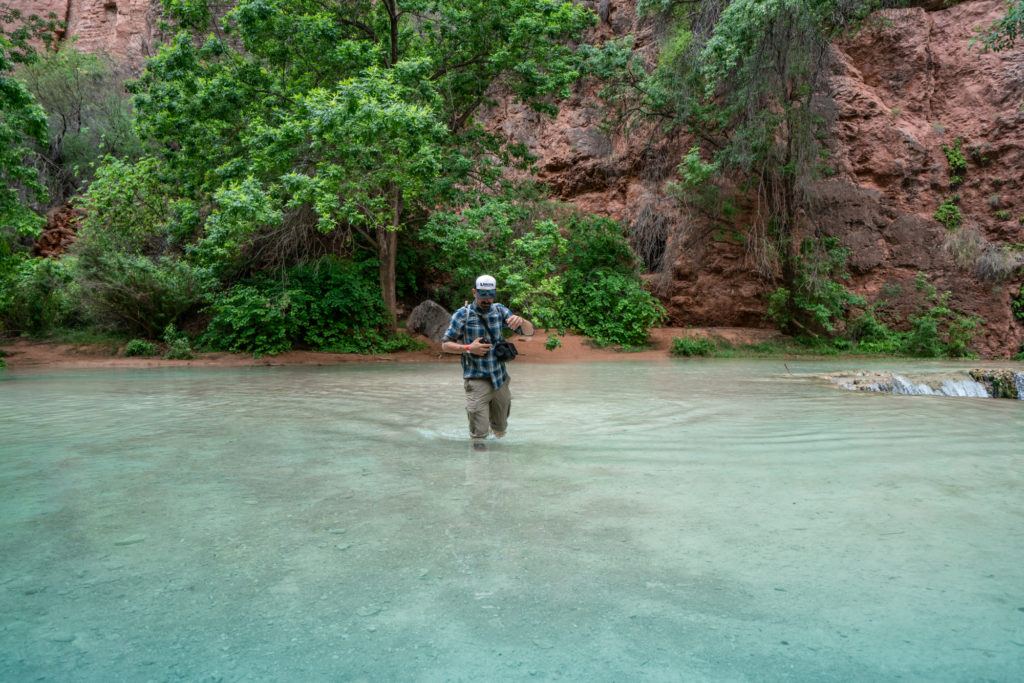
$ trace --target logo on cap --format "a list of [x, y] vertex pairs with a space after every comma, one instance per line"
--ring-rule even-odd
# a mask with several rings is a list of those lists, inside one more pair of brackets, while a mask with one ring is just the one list
[[492, 291], [496, 290], [496, 282], [495, 278], [489, 275], [481, 275], [476, 279], [475, 286], [476, 290], [487, 290]]

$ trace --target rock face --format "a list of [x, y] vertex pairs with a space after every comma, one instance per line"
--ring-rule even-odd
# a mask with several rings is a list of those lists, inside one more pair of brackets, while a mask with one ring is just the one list
[[[930, 12], [921, 7], [877, 12], [855, 36], [834, 46], [828, 107], [833, 114], [832, 175], [816, 186], [818, 225], [851, 249], [851, 289], [873, 301], [884, 298], [895, 318], [914, 311], [920, 300], [913, 281], [920, 271], [941, 291], [950, 290], [953, 307], [985, 319], [974, 345], [984, 356], [1014, 355], [1024, 341], [1024, 325], [1013, 318], [1009, 303], [1023, 281], [1020, 252], [1024, 231], [1024, 43], [1004, 53], [983, 53], [970, 43], [977, 28], [990, 24], [1005, 12], [1003, 0], [977, 0]], [[775, 285], [759, 276], [736, 234], [692, 219], [665, 191], [689, 139], [640, 130], [627, 137], [600, 133], [600, 104], [592, 87], [584, 84], [552, 121], [504, 103], [487, 114], [493, 127], [528, 145], [539, 160], [540, 175], [558, 196], [584, 210], [614, 217], [630, 227], [639, 251], [661, 235], [661, 262], [645, 259], [657, 272], [648, 277], [653, 290], [666, 300], [673, 324], [764, 326], [765, 296]], [[652, 55], [655, 28], [637, 19], [634, 1], [622, 0], [602, 4], [608, 16], [595, 31], [594, 40], [633, 33], [637, 51]], [[964, 218], [963, 233], [989, 261], [965, 258], [951, 241], [954, 236], [932, 217], [940, 202], [957, 194]], [[952, 188], [943, 145], [953, 146], [958, 137], [969, 165], [962, 186]]]
[[[1011, 315], [1010, 300], [1021, 286], [1022, 268], [1012, 268], [1024, 238], [1024, 41], [1002, 53], [983, 53], [970, 42], [978, 27], [986, 26], [1005, 12], [1004, 0], [971, 0], [946, 9], [918, 7], [878, 12], [853, 37], [834, 45], [828, 107], [832, 113], [832, 175], [817, 186], [819, 226], [851, 248], [851, 289], [873, 301], [884, 298], [895, 316], [915, 310], [915, 273], [923, 271], [940, 291], [952, 291], [951, 305], [986, 321], [975, 340], [975, 349], [988, 356], [1012, 356], [1024, 341], [1024, 326]], [[538, 159], [539, 174], [555, 196], [585, 211], [613, 217], [627, 225], [650, 271], [649, 286], [664, 300], [675, 325], [765, 326], [766, 294], [776, 286], [758, 273], [740, 237], [743, 225], [728, 231], [690, 216], [666, 189], [690, 140], [683, 135], [666, 135], [657, 127], [612, 134], [602, 128], [605, 117], [595, 84], [582, 82], [554, 119], [503, 100], [481, 116], [488, 126], [527, 146]], [[159, 2], [152, 0], [12, 0], [24, 12], [56, 12], [83, 50], [108, 52], [135, 70], [156, 45]], [[588, 39], [595, 41], [632, 34], [639, 56], [654, 62], [657, 26], [636, 16], [636, 0], [588, 0], [601, 20]], [[941, 202], [957, 195], [964, 218], [961, 247], [932, 216]], [[958, 138], [969, 165], [961, 186], [953, 188], [943, 145], [952, 146]], [[964, 243], [989, 260], [965, 257]]]
[[107, 54], [117, 62], [132, 70], [138, 70], [146, 57], [154, 53], [160, 38], [158, 23], [160, 15], [160, 0], [7, 0], [11, 7], [21, 10], [24, 15], [35, 14], [45, 17], [51, 13], [66, 24], [65, 39], [74, 38], [78, 48], [88, 52]]

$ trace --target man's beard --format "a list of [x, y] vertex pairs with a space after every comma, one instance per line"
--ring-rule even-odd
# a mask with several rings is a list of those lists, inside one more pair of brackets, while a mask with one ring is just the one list
[[492, 304], [492, 302], [490, 302], [478, 301], [477, 306], [483, 311], [488, 311]]

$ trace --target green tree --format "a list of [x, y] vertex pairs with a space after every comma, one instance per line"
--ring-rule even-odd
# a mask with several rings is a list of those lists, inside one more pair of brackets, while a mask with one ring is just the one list
[[[742, 216], [747, 226], [745, 238], [759, 272], [775, 281], [785, 296], [776, 298], [773, 305], [791, 333], [816, 322], [798, 301], [801, 253], [799, 245], [806, 234], [820, 237], [814, 221], [815, 208], [810, 191], [825, 154], [826, 120], [820, 115], [816, 93], [825, 92], [830, 41], [867, 11], [868, 3], [858, 0], [656, 0], [642, 3], [646, 11], [657, 13], [668, 27], [656, 68], [639, 77], [636, 66], [620, 60], [616, 70], [628, 76], [612, 98], [622, 114], [656, 119], [693, 134], [696, 143], [679, 165], [680, 180], [674, 189], [677, 196], [695, 210], [733, 230]], [[606, 56], [590, 60], [605, 69], [615, 61]]]
[[[200, 239], [220, 239], [229, 234], [231, 245], [243, 246], [260, 230], [315, 230], [345, 236], [343, 243], [371, 249], [377, 256], [382, 297], [393, 322], [396, 311], [397, 232], [418, 225], [436, 206], [457, 203], [464, 192], [493, 185], [501, 165], [515, 160], [517, 149], [484, 132], [473, 118], [497, 86], [541, 112], [550, 112], [579, 74], [573, 41], [594, 20], [591, 12], [568, 0], [509, 0], [498, 4], [482, 0], [242, 0], [218, 23], [204, 0], [167, 0], [165, 6], [183, 30], [152, 59], [135, 88], [140, 131], [157, 141], [170, 171], [179, 178], [178, 197], [199, 197]], [[228, 221], [224, 199], [237, 199], [241, 189], [260, 210], [249, 212], [263, 221]]]
[[[32, 199], [43, 201], [46, 195], [35, 168], [31, 163], [31, 143], [43, 144], [46, 134], [46, 118], [45, 113], [25, 85], [13, 74], [16, 66], [32, 62], [38, 56], [32, 45], [32, 39], [50, 39], [55, 24], [41, 20], [35, 16], [26, 18], [6, 5], [0, 5], [0, 257], [10, 249], [10, 241], [15, 237], [36, 234], [42, 223], [42, 217], [28, 205]], [[4, 26], [13, 26], [9, 31]]]

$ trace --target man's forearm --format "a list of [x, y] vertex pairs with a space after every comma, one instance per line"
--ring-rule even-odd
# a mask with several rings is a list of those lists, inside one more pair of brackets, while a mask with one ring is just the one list
[[464, 344], [452, 341], [444, 341], [442, 344], [442, 350], [447, 353], [460, 354], [467, 352], [469, 349], [469, 345]]

